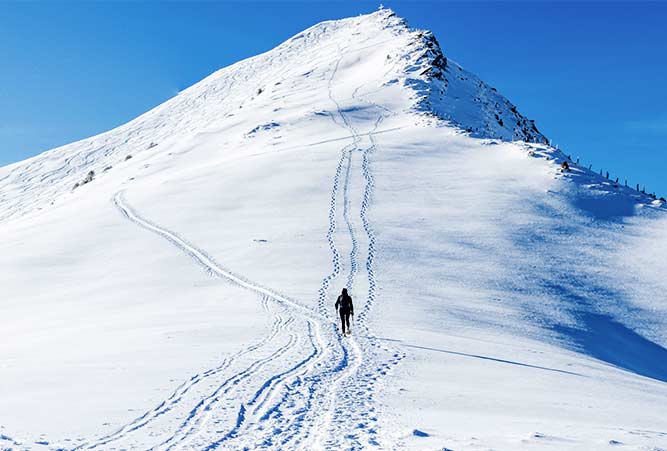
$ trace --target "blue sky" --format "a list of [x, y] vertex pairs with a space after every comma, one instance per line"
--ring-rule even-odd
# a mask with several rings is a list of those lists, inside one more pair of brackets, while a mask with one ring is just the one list
[[[167, 2], [91, 2], [69, 3], [47, 2], [0, 2], [0, 165], [27, 158], [42, 151], [111, 129], [150, 109], [214, 71], [236, 61], [270, 49], [296, 33], [320, 21], [374, 11], [380, 2]], [[383, 1], [414, 27], [433, 29], [447, 55], [501, 91], [550, 138], [571, 154], [594, 166], [667, 197], [667, 91], [667, 3], [619, 2], [433, 2]]]

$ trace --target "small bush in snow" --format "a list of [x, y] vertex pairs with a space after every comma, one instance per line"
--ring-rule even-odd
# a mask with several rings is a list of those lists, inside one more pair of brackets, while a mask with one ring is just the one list
[[95, 172], [91, 170], [87, 175], [83, 182], [84, 185], [93, 181], [95, 176]]
[[566, 171], [570, 171], [570, 167], [567, 161], [563, 161], [561, 165], [561, 169], [563, 172]]
[[78, 182], [74, 185], [73, 189], [75, 189], [79, 187], [89, 183], [93, 181], [95, 176], [95, 172], [91, 170], [89, 172], [84, 180], [80, 182]]

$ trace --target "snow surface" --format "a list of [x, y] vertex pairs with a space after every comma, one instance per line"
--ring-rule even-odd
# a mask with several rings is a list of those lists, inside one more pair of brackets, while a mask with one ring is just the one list
[[[667, 449], [667, 313], [665, 271], [667, 218], [663, 204], [570, 162], [570, 171], [559, 169], [566, 156], [547, 145], [547, 139], [500, 94], [444, 56], [430, 33], [411, 29], [388, 9], [373, 14], [318, 24], [269, 52], [222, 69], [162, 105], [119, 128], [0, 169], [0, 272], [2, 324], [0, 331], [0, 450], [406, 449], [410, 450]], [[344, 285], [351, 289], [356, 313], [352, 337], [340, 337], [333, 303]], [[92, 170], [94, 180], [81, 185]]]

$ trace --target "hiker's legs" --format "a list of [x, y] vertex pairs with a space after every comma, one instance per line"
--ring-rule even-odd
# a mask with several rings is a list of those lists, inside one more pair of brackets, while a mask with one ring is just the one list
[[[340, 318], [341, 318], [342, 330], [343, 334], [345, 333], [346, 327], [345, 322], [346, 324], [346, 312], [342, 311], [344, 310], [339, 310]], [[349, 319], [348, 321], [348, 329], [349, 327]]]
[[345, 315], [345, 319], [347, 326], [347, 330], [350, 331], [350, 313], [348, 312], [347, 311]]

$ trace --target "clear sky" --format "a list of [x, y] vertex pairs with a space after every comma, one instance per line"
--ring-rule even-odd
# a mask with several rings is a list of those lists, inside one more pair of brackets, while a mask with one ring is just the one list
[[[380, 2], [179, 2], [73, 2], [0, 2], [0, 165], [27, 158], [42, 151], [111, 129], [154, 107], [214, 71], [236, 61], [270, 49], [296, 33], [320, 21], [375, 11]], [[434, 30], [445, 54], [492, 85], [518, 106], [519, 111], [535, 120], [540, 130], [567, 152], [634, 185], [637, 181], [667, 198], [667, 2], [503, 2], [383, 1], [383, 5], [391, 7], [414, 27]]]

